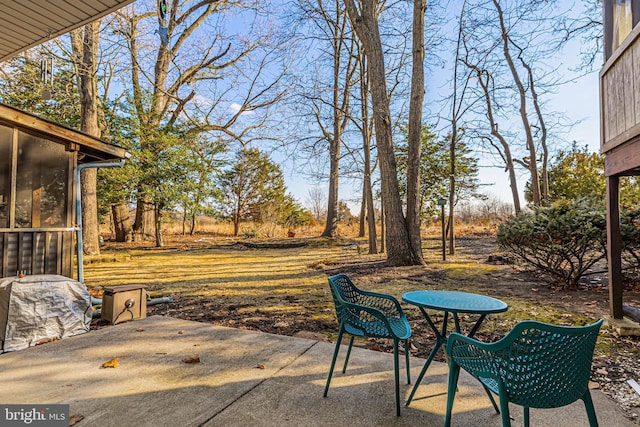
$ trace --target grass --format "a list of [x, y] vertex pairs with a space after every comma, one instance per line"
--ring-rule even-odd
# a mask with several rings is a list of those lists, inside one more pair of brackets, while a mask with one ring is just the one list
[[[114, 248], [107, 250], [87, 264], [85, 271], [85, 281], [90, 288], [119, 285], [144, 284], [151, 296], [169, 296], [196, 301], [215, 301], [212, 309], [232, 308], [236, 313], [249, 317], [259, 314], [280, 318], [300, 317], [306, 321], [328, 325], [327, 333], [331, 333], [335, 323], [332, 303], [326, 282], [327, 276], [346, 270], [361, 287], [375, 291], [392, 294], [399, 298], [405, 292], [418, 289], [445, 289], [483, 293], [503, 299], [511, 308], [495, 322], [488, 322], [484, 328], [495, 328], [505, 331], [518, 321], [527, 318], [562, 324], [587, 324], [591, 319], [577, 313], [568, 312], [564, 305], [547, 302], [542, 306], [533, 302], [527, 289], [514, 293], [503, 293], [501, 287], [517, 288], [531, 285], [513, 282], [497, 285], [500, 277], [512, 268], [508, 266], [494, 265], [479, 261], [478, 257], [465, 249], [443, 261], [438, 239], [425, 239], [426, 266], [390, 268], [383, 265], [384, 255], [366, 255], [366, 241], [359, 241], [359, 249], [342, 240], [309, 239], [309, 245], [301, 248], [266, 249], [247, 248], [234, 240], [212, 239], [194, 248], [195, 238], [188, 237], [167, 248], [138, 247]], [[418, 320], [422, 317], [416, 309], [407, 309], [408, 318]]]
[[217, 299], [230, 306], [239, 307], [248, 315], [258, 309], [276, 314], [290, 314], [307, 315], [313, 318], [330, 318], [325, 309], [330, 308], [330, 297], [326, 288], [326, 273], [319, 267], [347, 259], [352, 255], [346, 251], [330, 246], [324, 247], [269, 250], [247, 249], [230, 245], [225, 247], [184, 251], [179, 250], [146, 249], [128, 250], [128, 256], [117, 262], [98, 260], [87, 265], [85, 269], [85, 281], [89, 287], [137, 284], [144, 284], [153, 296], [175, 296], [183, 298], [198, 298]]

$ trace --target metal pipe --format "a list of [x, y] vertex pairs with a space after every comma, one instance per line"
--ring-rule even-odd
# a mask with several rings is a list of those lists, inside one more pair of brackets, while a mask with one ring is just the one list
[[[171, 297], [159, 297], [155, 298], [152, 298], [146, 301], [146, 305], [149, 306], [155, 305], [157, 304], [173, 302], [175, 298]], [[102, 299], [93, 297], [91, 297], [91, 303], [93, 306], [102, 305]]]
[[126, 159], [122, 159], [117, 162], [98, 162], [81, 164], [76, 167], [76, 207], [77, 237], [77, 255], [78, 281], [84, 285], [83, 251], [82, 244], [82, 219], [81, 196], [81, 170], [89, 168], [116, 167], [122, 167]]
[[[164, 303], [172, 302], [174, 301], [173, 297], [159, 297], [157, 298], [153, 298], [147, 301], [147, 306], [149, 306]], [[101, 318], [101, 307], [96, 309], [92, 310], [92, 319]], [[91, 301], [93, 306], [101, 305], [103, 300], [96, 298], [91, 297]]]

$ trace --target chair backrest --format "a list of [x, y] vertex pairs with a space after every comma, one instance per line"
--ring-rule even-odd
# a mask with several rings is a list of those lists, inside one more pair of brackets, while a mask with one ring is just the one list
[[[361, 296], [361, 292], [353, 283], [347, 275], [343, 274], [339, 274], [328, 278], [333, 298], [334, 298], [334, 303], [338, 303], [340, 299], [352, 303], [360, 303]], [[335, 297], [339, 297], [337, 302]]]
[[[346, 303], [373, 308], [386, 312], [390, 308], [385, 306], [394, 305], [388, 299], [384, 299], [374, 295], [372, 293], [363, 291], [356, 287], [346, 274], [339, 274], [328, 279], [336, 311], [337, 319], [339, 323], [350, 327], [349, 333], [356, 334], [361, 336], [384, 337], [390, 337], [390, 332], [389, 327], [380, 319], [373, 315], [366, 309], [356, 308], [352, 305]], [[400, 317], [399, 311], [395, 316]]]
[[525, 406], [537, 408], [549, 408], [565, 406], [581, 398], [587, 390], [590, 377], [590, 370], [595, 346], [599, 330], [603, 321], [599, 321], [591, 325], [580, 327], [557, 326], [535, 321], [521, 321], [503, 339], [511, 344], [495, 356], [500, 357], [501, 375], [510, 401]]
[[339, 274], [328, 279], [332, 296], [336, 311], [336, 314], [339, 322], [347, 321], [349, 324], [352, 319], [359, 317], [359, 312], [356, 313], [349, 310], [343, 302], [360, 304], [360, 290], [355, 286], [347, 275], [343, 274]]

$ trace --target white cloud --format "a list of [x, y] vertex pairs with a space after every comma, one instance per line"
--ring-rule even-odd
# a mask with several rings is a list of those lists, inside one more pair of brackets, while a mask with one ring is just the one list
[[[230, 111], [231, 109], [234, 113], [234, 114], [240, 111], [242, 107], [240, 104], [233, 102], [230, 106]], [[256, 114], [252, 111], [245, 111], [240, 114], [242, 115], [251, 115]]]

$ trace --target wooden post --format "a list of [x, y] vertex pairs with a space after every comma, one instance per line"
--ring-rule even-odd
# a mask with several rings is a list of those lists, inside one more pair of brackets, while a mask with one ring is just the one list
[[609, 294], [610, 304], [610, 314], [615, 319], [623, 319], [622, 302], [622, 288], [621, 241], [619, 199], [619, 176], [607, 176], [606, 181], [607, 228], [608, 275]]

